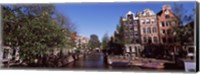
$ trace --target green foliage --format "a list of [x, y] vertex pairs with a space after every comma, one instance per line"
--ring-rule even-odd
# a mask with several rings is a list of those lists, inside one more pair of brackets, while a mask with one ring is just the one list
[[55, 11], [54, 12], [54, 7], [51, 5], [31, 5], [27, 6], [3, 6], [3, 10], [2, 11], [4, 15], [3, 16], [3, 42], [4, 46], [8, 46], [12, 48], [19, 47], [20, 51], [19, 50], [20, 56], [20, 58], [29, 62], [29, 63], [33, 62], [33, 60], [38, 58], [38, 56], [42, 56], [49, 53], [50, 52], [54, 49], [58, 49], [69, 48], [73, 46], [71, 45], [73, 42], [70, 38], [71, 33], [68, 29], [64, 28], [58, 24], [58, 22], [52, 18], [52, 16]]
[[99, 40], [97, 35], [93, 34], [90, 36], [89, 44], [89, 48], [93, 49], [98, 48], [99, 48], [101, 44]]
[[130, 41], [131, 40], [127, 40], [123, 37], [125, 36], [124, 33], [125, 35], [125, 30], [126, 28], [123, 24], [122, 17], [121, 17], [119, 22], [120, 24], [121, 25], [117, 25], [117, 33], [115, 33], [115, 42], [123, 46], [125, 43], [129, 43], [126, 41]]
[[193, 44], [194, 40], [194, 29], [193, 25], [194, 27], [194, 22], [191, 22], [187, 24], [187, 25], [174, 28], [174, 29], [176, 33], [175, 38], [177, 43], [180, 43], [182, 45], [185, 43], [191, 43], [192, 42]]
[[109, 37], [107, 33], [103, 36], [102, 41], [102, 48], [104, 49], [108, 48]]
[[[175, 38], [176, 42], [181, 44], [182, 45], [185, 43], [190, 43], [195, 41], [191, 40], [194, 38], [194, 31], [193, 33], [194, 28], [191, 26], [194, 26], [194, 14], [187, 14], [188, 10], [185, 9], [182, 4], [177, 4], [175, 3], [173, 8], [172, 8], [174, 13], [177, 17], [179, 22], [178, 25], [178, 27], [173, 27], [175, 31]], [[187, 24], [188, 26], [185, 25]]]

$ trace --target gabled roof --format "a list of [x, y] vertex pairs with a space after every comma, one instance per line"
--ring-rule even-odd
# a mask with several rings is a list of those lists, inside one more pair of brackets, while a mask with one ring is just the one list
[[128, 11], [127, 15], [133, 14], [133, 12], [132, 11]]
[[[161, 10], [155, 15], [159, 16], [164, 12]], [[179, 19], [177, 15], [176, 15], [172, 12], [171, 12], [174, 16], [175, 17], [178, 19]]]
[[148, 8], [146, 9], [145, 9], [141, 12], [137, 12], [137, 15], [140, 16], [149, 16], [156, 15], [153, 10], [152, 10]]
[[162, 10], [158, 12], [158, 13], [156, 14], [160, 16], [163, 12]]

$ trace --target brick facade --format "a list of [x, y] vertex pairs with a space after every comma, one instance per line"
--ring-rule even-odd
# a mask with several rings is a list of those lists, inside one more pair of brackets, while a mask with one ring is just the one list
[[126, 41], [126, 43], [130, 44], [131, 43], [148, 44], [157, 44], [161, 43], [162, 44], [169, 43], [173, 43], [174, 41], [174, 27], [178, 27], [178, 18], [173, 14], [170, 6], [166, 5], [164, 5], [159, 13], [155, 14], [152, 10], [148, 9], [143, 10], [143, 11], [136, 14], [136, 16], [133, 12], [129, 11], [126, 15], [125, 18], [121, 19], [123, 20], [123, 23], [120, 25], [125, 25], [125, 34], [124, 34]]
[[160, 42], [162, 44], [172, 43], [174, 42], [174, 38], [173, 33], [174, 35], [173, 31], [174, 33], [174, 27], [177, 27], [178, 25], [178, 21], [177, 17], [173, 14], [170, 6], [165, 5], [161, 8], [163, 9], [157, 14], [158, 29]]
[[[141, 12], [139, 12], [135, 15], [133, 12], [129, 11], [124, 18], [120, 19], [123, 21], [120, 25], [126, 26], [125, 27], [125, 34], [124, 32], [125, 44], [126, 50], [129, 50], [138, 51], [136, 54], [140, 52], [145, 48], [143, 47], [150, 44], [157, 45], [162, 44], [166, 44], [168, 45], [174, 43], [175, 39], [174, 34], [174, 27], [178, 27], [178, 18], [173, 14], [170, 6], [166, 5], [164, 5], [161, 10], [161, 11], [156, 14], [151, 10], [150, 9], [146, 9]], [[125, 51], [127, 52], [129, 51]]]

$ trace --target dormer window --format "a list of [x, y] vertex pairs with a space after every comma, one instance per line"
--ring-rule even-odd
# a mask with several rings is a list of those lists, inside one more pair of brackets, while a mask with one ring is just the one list
[[129, 14], [128, 17], [129, 20], [132, 20], [133, 18], [132, 14]]
[[171, 17], [168, 15], [166, 15], [165, 18], [168, 19]]

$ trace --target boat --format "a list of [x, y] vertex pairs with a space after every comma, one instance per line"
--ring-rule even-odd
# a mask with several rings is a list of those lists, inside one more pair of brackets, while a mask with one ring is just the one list
[[164, 67], [163, 63], [147, 63], [145, 64], [144, 64], [140, 67], [151, 69], [164, 69]]

